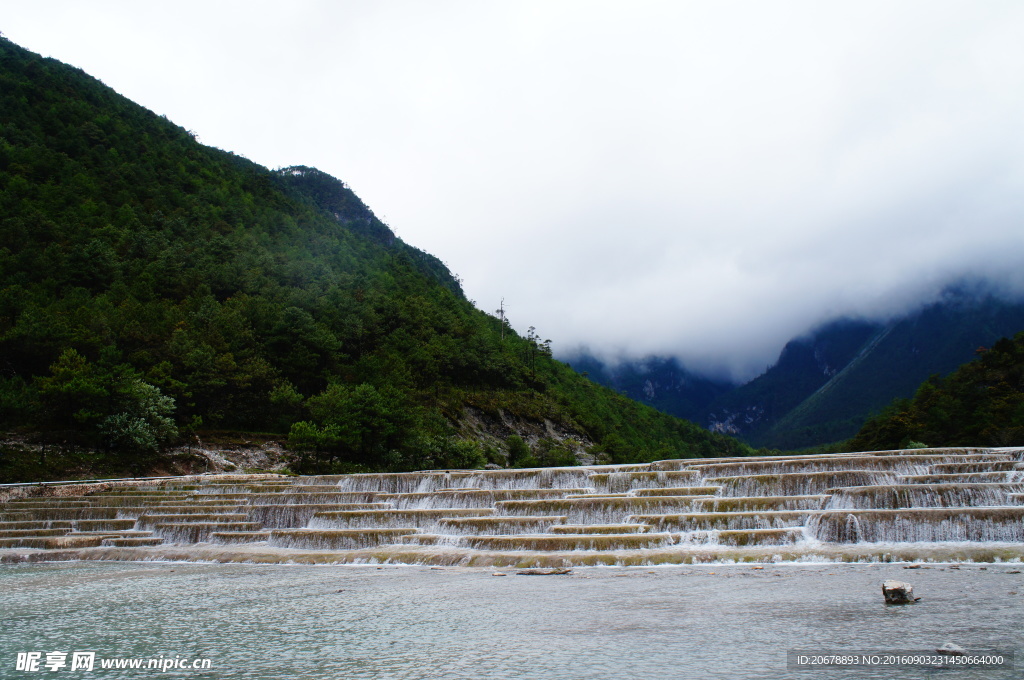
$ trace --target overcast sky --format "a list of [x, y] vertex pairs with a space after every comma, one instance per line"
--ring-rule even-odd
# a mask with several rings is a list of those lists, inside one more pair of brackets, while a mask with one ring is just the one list
[[749, 377], [774, 360], [785, 341], [833, 315], [897, 313], [965, 273], [985, 274], [1020, 290], [1024, 235], [1024, 2], [809, 2], [481, 0], [79, 2], [4, 2], [0, 31], [22, 46], [80, 67], [129, 98], [197, 133], [201, 141], [271, 167], [311, 164], [342, 179], [405, 241], [441, 257], [463, 280], [466, 295], [491, 312], [504, 296], [510, 320], [521, 333], [532, 325], [562, 353], [584, 343], [608, 355], [672, 354], [693, 366]]

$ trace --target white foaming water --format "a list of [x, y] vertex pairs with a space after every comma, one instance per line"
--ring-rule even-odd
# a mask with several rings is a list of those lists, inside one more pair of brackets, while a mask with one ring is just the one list
[[795, 472], [775, 474], [742, 475], [727, 477], [711, 477], [704, 479], [707, 483], [720, 485], [722, 496], [764, 496], [820, 494], [837, 487], [893, 484], [897, 482], [899, 475], [890, 471], [843, 469], [811, 472]]
[[948, 483], [944, 484], [893, 485], [844, 488], [835, 490], [826, 507], [830, 509], [885, 509], [927, 507], [965, 507], [1002, 506], [1011, 504], [1010, 494], [1024, 492], [1024, 484], [976, 483]]
[[889, 510], [835, 510], [815, 514], [808, 519], [808, 533], [824, 543], [896, 543], [965, 541], [1011, 543], [1024, 541], [1024, 506], [992, 508], [918, 508], [899, 511]]
[[75, 497], [22, 499], [0, 506], [0, 560], [93, 559], [190, 559], [336, 562], [375, 560], [423, 564], [652, 564], [731, 561], [916, 559], [1020, 560], [1024, 555], [1024, 490], [1022, 450], [934, 449], [916, 451], [665, 461], [642, 465], [496, 470], [457, 470], [306, 477], [233, 476], [176, 480]]

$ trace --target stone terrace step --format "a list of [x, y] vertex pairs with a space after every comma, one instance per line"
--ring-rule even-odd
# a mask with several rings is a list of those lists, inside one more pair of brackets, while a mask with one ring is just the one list
[[233, 544], [259, 542], [268, 540], [270, 536], [270, 530], [261, 530], [257, 531], [221, 532], [211, 532], [209, 539], [214, 543]]
[[651, 528], [649, 524], [629, 523], [623, 523], [621, 524], [587, 525], [558, 525], [550, 527], [549, 533], [558, 534], [614, 534], [647, 533]]
[[151, 506], [152, 507], [179, 506], [180, 507], [213, 506], [235, 507], [241, 505], [248, 505], [247, 500], [247, 494], [238, 494], [235, 498], [225, 499], [207, 496], [192, 496], [183, 500], [165, 501], [161, 501]]
[[356, 549], [396, 543], [399, 538], [417, 533], [418, 529], [408, 527], [404, 528], [382, 528], [355, 530], [329, 529], [296, 529], [274, 530], [270, 532], [269, 544], [277, 547], [333, 550], [346, 549]]
[[118, 507], [68, 507], [66, 508], [50, 508], [30, 509], [13, 512], [0, 512], [0, 521], [61, 520], [96, 519], [116, 519], [125, 509]]
[[75, 520], [73, 523], [76, 531], [116, 531], [132, 529], [136, 524], [136, 519], [125, 518], [123, 519], [89, 519]]
[[819, 472], [731, 476], [706, 478], [707, 483], [720, 485], [722, 496], [766, 496], [818, 494], [833, 488], [897, 483], [899, 478], [895, 473], [884, 470], [845, 470]]
[[137, 520], [137, 526], [142, 527], [154, 527], [160, 524], [218, 523], [251, 522], [249, 515], [242, 513], [204, 514], [142, 514]]
[[18, 510], [72, 507], [91, 507], [94, 505], [91, 501], [75, 498], [65, 498], [43, 499], [24, 498], [11, 500], [7, 507]]
[[932, 465], [932, 473], [937, 474], [976, 473], [987, 472], [1007, 472], [1020, 470], [1024, 470], [1024, 464], [1018, 462], [1006, 461], [974, 461], [970, 462], [955, 462]]
[[1024, 471], [1000, 471], [996, 472], [956, 473], [921, 475], [910, 475], [900, 476], [897, 481], [901, 484], [932, 484], [955, 483], [1015, 483], [1024, 482]]
[[403, 493], [429, 491], [451, 486], [449, 476], [442, 473], [431, 473], [375, 473], [333, 476], [320, 476], [312, 478], [317, 483], [327, 484], [333, 481], [337, 486], [337, 490], [342, 492], [371, 494], [376, 493]]
[[628, 516], [639, 513], [667, 512], [692, 509], [694, 502], [708, 497], [702, 496], [652, 496], [646, 497], [628, 496], [626, 497], [607, 497], [528, 501], [504, 501], [494, 504], [498, 513], [504, 515], [522, 515], [553, 514], [566, 515], [570, 523], [622, 523]]
[[366, 502], [374, 502], [373, 497], [367, 498], [367, 494], [354, 494], [342, 492], [295, 493], [288, 491], [273, 493], [248, 493], [214, 494], [202, 495], [205, 499], [240, 502], [250, 505], [291, 503], [302, 504]]
[[[673, 459], [656, 461], [649, 464], [643, 468], [655, 471], [668, 471], [691, 470], [696, 466], [711, 464], [742, 462], [791, 460], [845, 458], [853, 454], [816, 454], [810, 455], [783, 457], [778, 456], [707, 458]], [[856, 454], [860, 456], [869, 454]]]
[[688, 487], [675, 487], [634, 489], [633, 493], [638, 496], [675, 496], [698, 495], [718, 495], [723, 487], [719, 486], [690, 486]]
[[195, 522], [193, 523], [159, 523], [152, 526], [155, 533], [166, 541], [172, 543], [197, 543], [207, 541], [211, 533], [215, 532], [236, 531], [253, 531], [261, 528], [260, 523], [250, 522]]
[[636, 495], [632, 492], [608, 493], [601, 493], [587, 492], [589, 493], [568, 494], [563, 497], [566, 499], [578, 499], [582, 498], [593, 499], [605, 499], [620, 498], [633, 497]]
[[588, 492], [583, 488], [567, 488], [563, 489], [463, 489], [441, 490], [433, 492], [401, 493], [393, 494], [379, 493], [374, 495], [376, 501], [392, 503], [397, 509], [466, 508], [477, 508], [493, 504], [498, 501], [511, 500], [562, 498], [568, 494]]
[[188, 500], [189, 496], [161, 495], [122, 495], [124, 496], [98, 494], [87, 497], [93, 506], [98, 507], [145, 506], [161, 501], [177, 501], [184, 502]]
[[565, 468], [543, 468], [512, 470], [491, 470], [451, 473], [452, 485], [469, 486], [482, 489], [531, 488], [566, 489], [577, 489], [591, 486], [590, 477], [594, 471], [584, 467], [569, 467]]
[[161, 545], [165, 542], [161, 537], [132, 537], [104, 538], [99, 545], [109, 547], [145, 547]]
[[119, 498], [165, 496], [167, 495], [186, 496], [190, 493], [178, 490], [170, 490], [164, 487], [155, 487], [146, 489], [125, 488], [119, 488], [88, 490], [78, 494], [42, 497], [53, 499], [80, 499], [103, 498]]
[[198, 496], [212, 495], [264, 493], [332, 493], [340, 491], [335, 485], [320, 485], [296, 483], [292, 484], [234, 484], [201, 487], [195, 490]]
[[831, 490], [832, 497], [827, 505], [829, 509], [857, 508], [866, 509], [883, 509], [925, 507], [970, 507], [1007, 505], [1009, 501], [1008, 494], [1024, 492], [1024, 483], [1011, 484], [1003, 483], [947, 483], [943, 484], [892, 485], [852, 487]]
[[767, 496], [731, 497], [719, 497], [694, 500], [693, 507], [695, 511], [712, 512], [742, 512], [758, 510], [814, 510], [822, 508], [829, 499], [829, 495], [820, 494], [816, 495]]
[[916, 469], [939, 466], [945, 464], [959, 464], [970, 463], [988, 465], [1000, 460], [1005, 461], [1010, 459], [1006, 454], [955, 454], [937, 453], [933, 454], [909, 454], [886, 456], [860, 455], [848, 457], [759, 460], [754, 460], [694, 465], [693, 469], [700, 471], [705, 477], [771, 474], [782, 474], [794, 472], [861, 470], [888, 470], [912, 475]]
[[439, 520], [460, 517], [489, 516], [495, 512], [492, 508], [463, 508], [459, 509], [386, 510], [324, 512], [316, 514], [310, 522], [310, 528], [326, 529], [335, 528], [364, 528], [406, 526], [420, 527], [435, 525]]
[[437, 520], [437, 530], [449, 534], [459, 535], [470, 534], [492, 534], [511, 535], [527, 533], [540, 533], [552, 530], [567, 520], [566, 516], [553, 515], [535, 516], [492, 516], [478, 517], [446, 518]]
[[0, 539], [7, 538], [16, 538], [32, 536], [38, 537], [49, 536], [60, 536], [65, 535], [71, 532], [71, 528], [55, 528], [53, 529], [6, 529], [0, 530]]
[[693, 470], [678, 470], [676, 471], [644, 471], [601, 473], [594, 473], [590, 478], [592, 484], [599, 490], [607, 492], [625, 492], [637, 489], [665, 487], [697, 481], [700, 477], [700, 472]]
[[74, 523], [70, 520], [30, 520], [28, 521], [8, 521], [0, 522], [0, 530], [37, 529], [63, 528], [72, 529]]
[[204, 480], [203, 486], [210, 487], [253, 484], [270, 485], [279, 485], [290, 486], [296, 483], [293, 479], [268, 478], [256, 479], [250, 476], [246, 475], [232, 478], [212, 479]]
[[819, 540], [836, 543], [879, 542], [991, 541], [1002, 542], [1024, 542], [1024, 506], [993, 508], [920, 508], [889, 510], [829, 510], [818, 513], [808, 520], [808, 533]]
[[266, 527], [279, 528], [293, 528], [305, 526], [317, 513], [339, 511], [383, 510], [392, 507], [387, 503], [340, 503], [338, 504], [266, 504], [247, 506], [245, 512], [250, 520], [260, 522]]
[[762, 529], [708, 531], [694, 531], [682, 537], [682, 542], [705, 545], [718, 545], [738, 547], [778, 545], [791, 545], [805, 539], [803, 528], [769, 528]]
[[805, 525], [811, 516], [822, 511], [751, 511], [749, 512], [710, 512], [660, 515], [635, 515], [632, 520], [650, 525], [654, 530], [661, 531], [740, 530], [796, 527]]
[[511, 551], [561, 551], [590, 550], [605, 551], [646, 549], [664, 547], [674, 544], [676, 539], [675, 535], [664, 533], [629, 533], [627, 534], [565, 534], [553, 535], [529, 534], [506, 536], [468, 535], [442, 541], [446, 544], [477, 549]]
[[145, 514], [233, 514], [246, 512], [251, 506], [244, 504], [237, 503], [201, 504], [160, 505], [150, 506], [134, 513], [136, 517]]
[[946, 448], [928, 448], [907, 450], [901, 449], [868, 452], [837, 454], [851, 456], [871, 455], [876, 456], [902, 456], [910, 454], [915, 455], [930, 454], [953, 455], [995, 456], [1001, 459], [1005, 457], [1013, 458], [1015, 449], [992, 449], [977, 447], [948, 447]]
[[51, 550], [96, 547], [100, 545], [104, 537], [100, 536], [66, 536], [6, 538], [0, 539], [0, 548], [34, 548]]

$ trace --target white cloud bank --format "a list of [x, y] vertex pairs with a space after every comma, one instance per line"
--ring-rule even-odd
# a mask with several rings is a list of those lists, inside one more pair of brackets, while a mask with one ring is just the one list
[[785, 341], [833, 314], [882, 315], [898, 311], [965, 274], [986, 274], [1019, 291], [1024, 249], [1024, 7], [1016, 2], [749, 2], [391, 1], [373, 2], [44, 2], [8, 6], [0, 30], [20, 45], [81, 67], [127, 96], [199, 134], [202, 142], [234, 151], [265, 165], [312, 164], [346, 181], [403, 239], [440, 257], [462, 276], [467, 294], [489, 312], [504, 296], [517, 329], [532, 325], [563, 350], [581, 343], [610, 354], [672, 353], [690, 364], [746, 376], [772, 361]]

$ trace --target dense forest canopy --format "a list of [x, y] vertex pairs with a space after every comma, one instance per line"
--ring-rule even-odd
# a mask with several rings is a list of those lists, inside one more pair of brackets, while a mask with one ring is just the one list
[[[743, 455], [749, 448], [643, 406], [589, 383], [550, 357], [550, 345], [532, 331], [524, 338], [465, 299], [457, 280], [438, 259], [401, 241], [342, 182], [316, 169], [300, 166], [271, 171], [234, 154], [200, 145], [190, 132], [124, 98], [81, 71], [0, 41], [0, 426], [75, 445], [138, 459], [203, 428], [279, 433], [305, 453], [296, 466], [304, 470], [405, 469], [483, 464], [485, 446], [454, 436], [466, 407], [538, 421], [551, 420], [589, 439], [608, 460], [626, 461], [681, 456]], [[521, 463], [571, 462], [567, 452], [550, 443], [519, 456]]]

